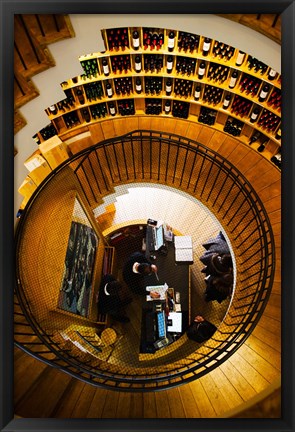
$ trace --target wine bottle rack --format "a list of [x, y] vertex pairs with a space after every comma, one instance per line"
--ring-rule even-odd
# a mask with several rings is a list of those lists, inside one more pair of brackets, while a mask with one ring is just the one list
[[47, 127], [33, 136], [36, 142], [42, 142], [55, 132], [61, 136], [71, 129], [116, 116], [141, 114], [171, 116], [200, 122], [238, 137], [243, 137], [244, 125], [250, 127], [273, 142], [276, 154], [280, 149], [281, 101], [281, 76], [270, 67], [252, 56], [222, 42], [199, 35], [170, 29], [138, 27], [122, 28], [102, 30], [106, 51], [82, 56], [79, 59], [83, 73], [60, 84], [66, 97], [45, 110], [51, 122], [51, 128]]

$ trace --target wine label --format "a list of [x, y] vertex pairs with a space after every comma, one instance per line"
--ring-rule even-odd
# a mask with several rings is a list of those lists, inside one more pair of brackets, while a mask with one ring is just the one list
[[210, 48], [210, 42], [206, 42], [204, 41], [203, 47], [203, 51], [208, 51]]
[[136, 86], [136, 91], [140, 92], [142, 88], [141, 85], [141, 84], [137, 85]]
[[198, 73], [200, 76], [204, 75], [205, 71], [205, 68], [199, 68]]
[[263, 89], [260, 94], [260, 97], [264, 99], [264, 97], [265, 99], [267, 95], [267, 91], [266, 93]]
[[166, 85], [166, 92], [169, 93], [172, 91], [172, 86], [170, 85], [171, 86]]
[[104, 65], [103, 68], [104, 75], [105, 73], [106, 75], [109, 74], [109, 69], [108, 65]]
[[229, 85], [230, 88], [233, 88], [235, 85], [237, 78], [231, 77]]
[[171, 62], [167, 62], [167, 69], [170, 69], [168, 70], [172, 69], [172, 60]]
[[236, 65], [240, 66], [243, 62], [245, 55], [245, 53], [243, 53], [239, 52], [239, 53], [236, 60]]
[[174, 48], [174, 41], [175, 41], [173, 37], [173, 39], [168, 38], [168, 48]]
[[271, 77], [275, 77], [276, 75], [276, 71], [272, 69], [269, 71], [269, 76]]
[[170, 110], [170, 106], [165, 106], [165, 112], [169, 112]]
[[200, 91], [195, 91], [195, 97], [197, 100], [200, 96]]
[[230, 100], [225, 99], [223, 103], [223, 104], [225, 107], [229, 106]]
[[251, 119], [254, 120], [256, 120], [258, 116], [258, 114], [254, 113], [251, 114]]
[[141, 63], [135, 63], [135, 70], [137, 71], [141, 71]]
[[111, 88], [110, 88], [108, 89], [107, 90], [107, 94], [108, 96], [112, 96], [113, 93]]
[[133, 39], [133, 46], [134, 48], [138, 48], [139, 46], [139, 38], [137, 39]]
[[115, 113], [115, 108], [113, 107], [110, 108], [110, 112], [113, 116]]

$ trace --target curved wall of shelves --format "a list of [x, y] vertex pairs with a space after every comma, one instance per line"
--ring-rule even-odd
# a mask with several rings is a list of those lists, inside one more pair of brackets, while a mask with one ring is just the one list
[[[186, 119], [207, 124], [211, 127], [252, 143], [256, 141], [260, 144], [259, 151], [270, 150], [262, 153], [279, 167], [280, 149], [280, 128], [281, 76], [271, 68], [248, 54], [228, 45], [209, 39], [209, 49], [207, 54], [202, 50], [208, 38], [178, 31], [172, 31], [174, 35], [174, 48], [170, 52], [168, 46], [170, 30], [159, 29], [157, 34], [154, 29], [138, 28], [139, 44], [137, 51], [132, 45], [134, 28], [123, 28], [102, 30], [102, 36], [107, 50], [78, 57], [85, 73], [60, 83], [66, 97], [45, 110], [51, 123], [36, 134], [34, 138], [38, 144], [57, 133], [62, 140], [68, 130], [76, 130], [76, 127], [86, 126], [106, 118], [113, 118], [118, 116], [143, 114]], [[162, 42], [152, 49], [146, 42], [148, 31], [153, 35], [163, 35]], [[124, 39], [125, 44], [112, 49], [110, 38], [118, 32]], [[183, 51], [189, 49], [190, 42], [186, 42], [187, 48], [181, 42], [186, 35], [194, 39], [194, 45], [189, 53]], [[167, 58], [174, 63], [170, 74], [167, 70]], [[205, 71], [202, 76], [198, 74], [199, 66], [205, 62]], [[136, 70], [135, 61], [136, 56], [140, 61], [141, 71]], [[238, 73], [232, 86], [232, 73]], [[171, 88], [167, 93], [167, 80]], [[228, 104], [224, 105], [228, 95]]]

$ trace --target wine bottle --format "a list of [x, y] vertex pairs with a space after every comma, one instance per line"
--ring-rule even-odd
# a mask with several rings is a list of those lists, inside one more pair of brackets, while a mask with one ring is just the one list
[[223, 109], [225, 109], [225, 111], [228, 107], [230, 103], [231, 97], [229, 94], [227, 94], [224, 99], [223, 104]]
[[32, 138], [33, 138], [37, 145], [38, 144], [39, 145], [41, 143], [39, 137], [37, 133], [35, 134], [34, 134]]
[[203, 47], [202, 54], [203, 56], [207, 56], [210, 50], [211, 43], [211, 39], [207, 37], [206, 36], [203, 43]]
[[236, 64], [237, 66], [241, 66], [244, 61], [245, 57], [245, 52], [241, 51], [239, 51], [236, 59]]
[[82, 110], [82, 113], [83, 117], [87, 123], [90, 122], [90, 116], [89, 112], [87, 108], [86, 108]]
[[83, 94], [81, 90], [79, 89], [77, 89], [76, 93], [78, 97], [79, 102], [82, 106], [85, 102], [85, 99]]
[[134, 30], [133, 33], [132, 42], [133, 48], [134, 50], [138, 50], [139, 48], [139, 34], [137, 30]]
[[233, 89], [235, 86], [237, 81], [238, 75], [237, 71], [233, 71], [233, 72], [230, 79], [229, 88]]
[[110, 83], [108, 81], [106, 85], [107, 96], [110, 98], [113, 96], [113, 91]]
[[260, 111], [258, 107], [255, 107], [252, 112], [250, 118], [250, 122], [253, 123], [257, 121], [257, 118]]
[[102, 62], [103, 68], [103, 72], [105, 76], [108, 76], [110, 72], [109, 73], [109, 68], [108, 63], [106, 59], [103, 59]]
[[171, 79], [167, 79], [166, 84], [166, 95], [169, 96], [171, 95], [172, 91], [172, 81]]
[[165, 103], [165, 107], [164, 111], [165, 109], [165, 113], [167, 116], [170, 112], [171, 108], [171, 104], [169, 100], [168, 99]]
[[200, 99], [201, 87], [200, 85], [196, 85], [195, 91], [194, 98], [196, 101]]
[[199, 79], [203, 79], [205, 72], [206, 66], [204, 61], [201, 61], [201, 62], [198, 69], [198, 77]]
[[172, 56], [168, 56], [167, 59], [167, 73], [171, 73], [173, 68], [173, 60]]
[[141, 72], [141, 60], [140, 56], [136, 56], [135, 59], [135, 70], [137, 73]]
[[51, 105], [49, 108], [50, 114], [55, 115], [57, 114], [57, 109], [55, 105]]
[[265, 148], [265, 142], [262, 142], [257, 149], [258, 152], [263, 152]]
[[174, 50], [175, 40], [175, 33], [172, 31], [169, 32], [168, 41], [168, 51], [171, 52]]
[[109, 105], [109, 111], [111, 116], [115, 116], [116, 114], [115, 104], [112, 102], [110, 102]]
[[141, 80], [140, 78], [136, 78], [136, 83], [135, 81], [136, 85], [136, 90], [137, 94], [140, 94], [142, 91], [142, 87]]
[[270, 86], [268, 84], [264, 84], [264, 85], [259, 95], [259, 102], [264, 102], [266, 100]]
[[276, 154], [272, 156], [270, 160], [280, 169], [281, 169], [281, 152], [279, 149], [278, 152]]
[[256, 130], [252, 135], [250, 139], [249, 144], [250, 145], [256, 141], [260, 138], [261, 134], [260, 132]]
[[281, 140], [281, 128], [279, 128], [276, 133], [275, 137], [277, 140]]
[[270, 80], [274, 80], [276, 78], [277, 74], [277, 72], [273, 69], [271, 67], [268, 73], [268, 79]]

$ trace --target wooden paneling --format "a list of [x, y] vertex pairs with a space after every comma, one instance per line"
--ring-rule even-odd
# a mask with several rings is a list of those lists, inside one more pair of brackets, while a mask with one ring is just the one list
[[219, 16], [229, 19], [244, 25], [253, 29], [263, 34], [281, 45], [281, 16], [278, 14], [219, 14]]
[[[53, 43], [66, 38], [74, 37], [74, 32], [68, 16], [64, 15], [38, 15], [36, 14], [32, 15], [28, 14], [24, 15], [16, 14], [14, 17], [14, 104], [15, 108], [19, 108], [40, 94], [30, 79], [34, 75], [43, 71], [55, 65], [54, 61], [46, 44]], [[16, 133], [25, 125], [20, 120], [19, 115], [15, 115], [14, 133]]]

